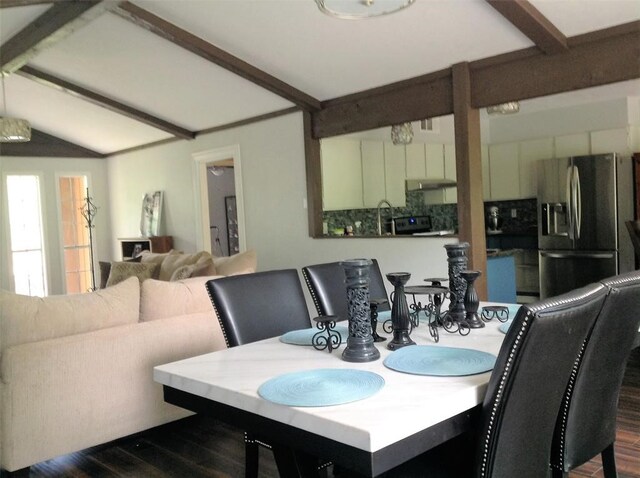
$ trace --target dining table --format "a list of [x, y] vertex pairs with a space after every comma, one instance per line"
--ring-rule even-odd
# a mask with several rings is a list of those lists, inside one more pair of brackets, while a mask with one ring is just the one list
[[[430, 336], [427, 325], [415, 326], [410, 337], [417, 343], [394, 352], [386, 348], [390, 335], [380, 332], [388, 341], [374, 343], [380, 354], [380, 359], [363, 363], [349, 362], [341, 359], [345, 344], [332, 351], [315, 349], [311, 346], [287, 343], [277, 337], [214, 352], [154, 367], [154, 380], [162, 384], [165, 401], [192, 411], [214, 417], [267, 440], [272, 445], [281, 476], [314, 476], [311, 469], [312, 457], [322, 457], [358, 476], [375, 477], [473, 428], [478, 417], [491, 373], [491, 369], [478, 373], [424, 373], [419, 362], [417, 373], [401, 371], [388, 367], [392, 360], [402, 356], [391, 356], [411, 347], [434, 351], [433, 347], [455, 348], [454, 353], [470, 350], [497, 356], [505, 334], [505, 324], [492, 319], [481, 328], [472, 329], [468, 335], [441, 331], [438, 343]], [[302, 406], [285, 404], [264, 397], [263, 388], [278, 378], [314, 372], [331, 373], [366, 374], [375, 377], [378, 388], [374, 388], [368, 396], [344, 403], [306, 403]], [[516, 309], [512, 305], [510, 313], [512, 319]], [[470, 460], [474, 450], [466, 450]], [[386, 311], [377, 320], [385, 320]], [[480, 303], [480, 307], [497, 304]], [[294, 395], [302, 392], [294, 387]]]

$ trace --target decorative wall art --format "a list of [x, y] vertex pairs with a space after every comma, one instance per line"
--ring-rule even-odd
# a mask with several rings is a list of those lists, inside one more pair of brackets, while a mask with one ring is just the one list
[[152, 193], [146, 193], [143, 198], [140, 228], [141, 235], [147, 237], [158, 236], [160, 232], [160, 227], [163, 199], [163, 191], [156, 191]]

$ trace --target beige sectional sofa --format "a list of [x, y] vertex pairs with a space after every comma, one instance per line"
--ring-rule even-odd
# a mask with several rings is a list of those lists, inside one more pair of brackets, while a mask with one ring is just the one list
[[150, 279], [141, 282], [134, 276], [105, 289], [86, 294], [40, 298], [21, 296], [0, 290], [0, 469], [14, 471], [51, 458], [100, 444], [187, 416], [187, 411], [164, 403], [161, 386], [152, 380], [153, 366], [225, 348], [225, 342], [206, 291], [205, 282], [217, 276], [201, 276], [173, 282]]

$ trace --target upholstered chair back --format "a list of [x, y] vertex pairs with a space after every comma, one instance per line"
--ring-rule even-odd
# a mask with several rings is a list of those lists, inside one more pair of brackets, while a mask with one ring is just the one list
[[310, 317], [297, 271], [293, 269], [287, 269], [231, 276], [208, 281], [206, 287], [225, 336], [226, 345], [231, 347], [278, 336], [292, 330], [302, 329], [311, 327]]
[[[348, 309], [344, 270], [339, 262], [327, 263], [307, 266], [302, 269], [303, 276], [313, 300], [317, 313], [322, 316], [329, 315], [337, 315], [341, 321], [347, 319]], [[382, 275], [377, 261], [373, 258], [369, 273], [370, 280], [369, 291], [371, 299], [388, 299]], [[390, 304], [386, 303], [378, 306], [378, 311], [390, 310]]]
[[[603, 281], [604, 285], [610, 289], [609, 295], [589, 337], [583, 352], [576, 362], [570, 382], [566, 389], [561, 411], [557, 421], [553, 444], [552, 463], [554, 470], [568, 472], [602, 453], [605, 472], [605, 476], [616, 476], [613, 449], [616, 433], [616, 422], [618, 399], [628, 356], [640, 325], [640, 270]], [[557, 477], [563, 474], [554, 472]]]
[[536, 478], [548, 476], [552, 438], [556, 421], [566, 387], [576, 358], [601, 309], [609, 290], [601, 284], [587, 286], [553, 298], [522, 306], [513, 321], [504, 340], [493, 371], [484, 400], [478, 445], [478, 458], [476, 462], [476, 477], [503, 477]]

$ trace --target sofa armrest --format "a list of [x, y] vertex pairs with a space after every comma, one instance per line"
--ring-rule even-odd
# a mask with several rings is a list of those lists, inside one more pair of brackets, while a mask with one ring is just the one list
[[213, 313], [199, 313], [121, 326], [10, 347], [0, 357], [1, 422], [0, 427], [1, 465], [8, 470], [20, 468], [56, 456], [96, 445], [186, 416], [185, 410], [164, 403], [160, 384], [153, 381], [153, 366], [217, 350], [225, 347], [218, 322]]

